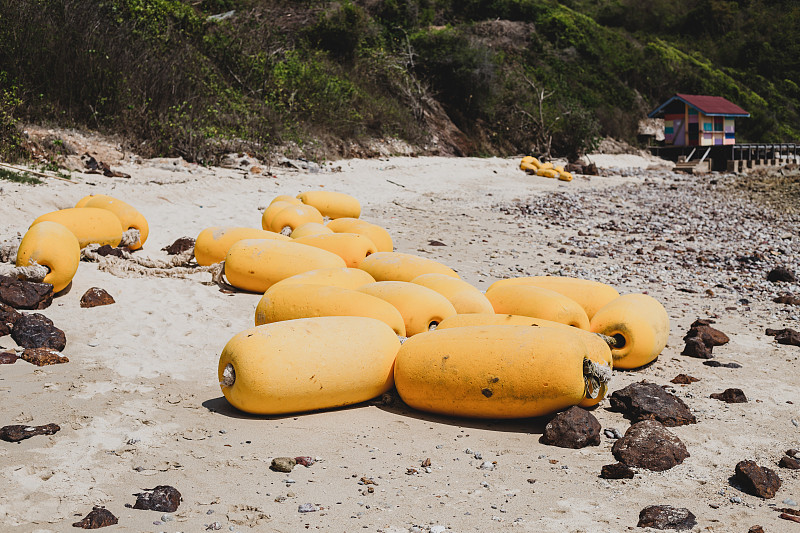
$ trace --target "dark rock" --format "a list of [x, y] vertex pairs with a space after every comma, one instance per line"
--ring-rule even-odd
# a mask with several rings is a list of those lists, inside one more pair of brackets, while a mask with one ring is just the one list
[[50, 348], [61, 351], [65, 348], [66, 342], [66, 337], [63, 331], [55, 327], [52, 321], [43, 315], [38, 313], [33, 313], [21, 316], [15, 324], [12, 330], [11, 335], [14, 340], [20, 347], [27, 348]]
[[59, 431], [61, 427], [56, 424], [48, 424], [46, 425], [38, 426], [16, 425], [10, 425], [0, 428], [0, 440], [11, 442], [17, 442], [39, 435], [52, 435]]
[[791, 457], [800, 458], [800, 450], [794, 449], [790, 449], [785, 452], [786, 454], [787, 455]]
[[4, 276], [0, 276], [0, 302], [8, 305], [15, 309], [36, 310], [44, 309], [51, 305], [53, 297], [53, 285], [46, 283], [41, 283], [19, 280], [14, 277]]
[[446, 244], [440, 241], [431, 239], [428, 243], [429, 246], [447, 246]]
[[649, 506], [640, 511], [637, 527], [648, 527], [662, 530], [666, 529], [679, 530], [690, 530], [695, 527], [697, 523], [695, 515], [685, 508], [678, 508], [666, 505], [659, 505], [657, 506]]
[[726, 334], [719, 330], [710, 326], [713, 321], [706, 319], [697, 319], [690, 327], [689, 331], [684, 338], [684, 340], [693, 337], [700, 337], [707, 346], [711, 347], [724, 345], [730, 341], [729, 337]]
[[696, 418], [681, 399], [665, 391], [663, 387], [653, 383], [643, 381], [638, 383], [634, 383], [613, 393], [610, 398], [611, 409], [624, 413], [625, 417], [634, 422], [645, 420], [656, 420], [669, 427], [696, 423]]
[[88, 529], [96, 529], [117, 524], [119, 519], [112, 514], [112, 513], [103, 507], [99, 507], [95, 506], [91, 512], [85, 517], [81, 521], [73, 523], [73, 527]]
[[745, 492], [763, 498], [773, 498], [781, 485], [781, 481], [777, 474], [772, 470], [766, 467], [762, 467], [758, 465], [753, 461], [746, 460], [738, 463], [735, 468], [735, 478]]
[[670, 382], [676, 384], [689, 384], [700, 381], [700, 379], [686, 374], [680, 374], [673, 378]]
[[166, 252], [170, 255], [178, 255], [183, 253], [189, 250], [193, 250], [195, 246], [195, 239], [190, 237], [181, 237], [175, 241], [170, 245], [161, 249]]
[[712, 350], [700, 337], [691, 337], [686, 340], [686, 344], [681, 354], [687, 356], [704, 359], [710, 359], [713, 357]]
[[779, 467], [789, 469], [793, 469], [795, 470], [800, 469], [800, 460], [794, 457], [788, 455], [784, 455], [779, 462]]
[[301, 465], [306, 467], [310, 467], [311, 466], [315, 463], [315, 459], [311, 457], [307, 456], [298, 456], [300, 457], [295, 457], [295, 461], [297, 465]]
[[111, 256], [123, 258], [125, 257], [125, 253], [123, 249], [110, 246], [111, 245], [103, 245], [95, 250], [95, 253], [103, 257], [111, 255]]
[[8, 335], [11, 331], [14, 324], [21, 315], [15, 309], [8, 305], [0, 302], [0, 336]]
[[721, 393], [711, 393], [710, 398], [719, 400], [723, 401], [727, 403], [747, 403], [747, 399], [744, 393], [741, 389], [735, 388], [729, 388]]
[[591, 175], [595, 176], [599, 175], [599, 172], [597, 167], [595, 163], [591, 163], [583, 166], [583, 170], [582, 174], [587, 175]]
[[685, 446], [678, 437], [667, 430], [662, 423], [654, 420], [645, 420], [634, 424], [628, 429], [623, 437], [615, 442], [612, 448], [612, 453], [617, 460], [631, 467], [642, 468], [654, 471], [664, 471], [682, 463], [684, 459], [690, 456]]
[[159, 485], [152, 489], [144, 489], [146, 492], [135, 494], [137, 498], [136, 502], [132, 508], [136, 509], [151, 510], [171, 513], [177, 510], [181, 501], [181, 494], [176, 488], [166, 485]]
[[767, 276], [767, 280], [771, 282], [786, 282], [793, 283], [797, 281], [795, 274], [786, 268], [781, 266], [773, 269], [769, 272]]
[[80, 303], [80, 308], [89, 308], [113, 304], [116, 302], [108, 292], [101, 288], [93, 287], [88, 289], [81, 298]]
[[26, 348], [19, 358], [37, 366], [44, 366], [56, 364], [68, 363], [69, 359], [65, 356], [63, 356], [56, 350], [45, 348]]
[[741, 364], [730, 362], [732, 363], [722, 363], [715, 360], [705, 361], [704, 360], [703, 365], [711, 367], [735, 368], [741, 368]]
[[628, 466], [619, 462], [617, 463], [602, 466], [600, 477], [607, 479], [633, 479], [636, 473]]
[[748, 531], [748, 533], [765, 533], [763, 528], [759, 525], [753, 525]]
[[788, 520], [793, 522], [800, 523], [800, 511], [792, 509], [785, 508], [780, 510], [781, 514], [779, 516], [780, 519]]
[[0, 355], [0, 365], [5, 364], [13, 364], [17, 361], [18, 357], [15, 352], [2, 352]]
[[787, 328], [787, 329], [783, 331], [775, 336], [775, 341], [779, 344], [785, 345], [800, 346], [800, 332]]
[[278, 457], [273, 459], [270, 467], [273, 471], [282, 472], [291, 472], [294, 467], [297, 463], [294, 458], [286, 457]]
[[778, 303], [789, 305], [800, 305], [800, 298], [797, 297], [791, 294], [785, 294], [777, 297], [773, 299], [773, 302]]
[[541, 443], [558, 447], [576, 449], [588, 446], [596, 446], [600, 444], [600, 434], [601, 426], [594, 415], [582, 408], [574, 406], [565, 411], [558, 413], [546, 426], [543, 434], [540, 439]]

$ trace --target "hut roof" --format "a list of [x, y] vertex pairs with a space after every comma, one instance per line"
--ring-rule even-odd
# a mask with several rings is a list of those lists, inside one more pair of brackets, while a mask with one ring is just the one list
[[677, 93], [649, 114], [648, 117], [652, 118], [660, 114], [664, 108], [674, 101], [679, 100], [697, 109], [707, 116], [749, 117], [751, 115], [742, 108], [722, 97], [717, 96], [697, 95], [692, 95]]

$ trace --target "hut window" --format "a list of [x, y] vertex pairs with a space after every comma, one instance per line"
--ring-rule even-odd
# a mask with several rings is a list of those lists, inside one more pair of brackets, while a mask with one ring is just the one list
[[719, 132], [723, 131], [724, 121], [724, 117], [713, 117], [714, 123], [714, 131], [718, 131]]

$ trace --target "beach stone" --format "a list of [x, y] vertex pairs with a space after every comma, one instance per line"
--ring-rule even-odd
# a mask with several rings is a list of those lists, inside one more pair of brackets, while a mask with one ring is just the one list
[[779, 467], [789, 469], [793, 469], [795, 470], [800, 469], [800, 460], [794, 457], [788, 455], [784, 455], [778, 463]]
[[765, 533], [763, 527], [759, 525], [753, 525], [748, 531], [748, 533]]
[[783, 266], [773, 268], [767, 275], [767, 280], [774, 283], [779, 282], [786, 282], [793, 283], [797, 281], [797, 279], [794, 273]]
[[774, 336], [775, 340], [778, 344], [787, 345], [800, 346], [800, 332], [789, 328], [784, 329], [776, 332]]
[[0, 365], [5, 364], [14, 364], [20, 358], [13, 352], [2, 352], [0, 355]]
[[747, 403], [747, 399], [744, 393], [741, 389], [735, 388], [730, 388], [720, 393], [711, 393], [710, 398], [719, 400], [723, 401], [727, 403]]
[[52, 284], [26, 281], [20, 280], [14, 277], [6, 276], [0, 276], [0, 302], [8, 305], [15, 309], [34, 310], [39, 310], [47, 308], [51, 305], [53, 297], [53, 288]]
[[98, 248], [94, 250], [96, 254], [103, 257], [108, 256], [112, 256], [121, 258], [125, 258], [125, 252], [121, 248], [113, 247], [109, 245], [103, 245]]
[[310, 467], [311, 466], [316, 462], [315, 459], [309, 456], [297, 456], [299, 457], [295, 457], [295, 462], [297, 465], [301, 465], [306, 467]]
[[745, 492], [763, 498], [773, 498], [781, 485], [781, 481], [778, 475], [771, 469], [757, 465], [754, 461], [746, 460], [738, 463], [735, 468], [735, 477], [737, 481], [742, 487]]
[[686, 340], [693, 337], [700, 337], [708, 347], [721, 346], [728, 343], [730, 339], [726, 334], [710, 325], [715, 322], [709, 319], [699, 319], [690, 325], [690, 329], [684, 338]]
[[735, 368], [741, 368], [741, 364], [730, 362], [732, 363], [722, 363], [718, 361], [714, 360], [704, 361], [703, 365], [711, 367]]
[[681, 440], [675, 435], [668, 431], [661, 422], [654, 420], [644, 420], [634, 424], [628, 429], [623, 437], [615, 442], [612, 448], [612, 453], [617, 460], [631, 467], [642, 468], [654, 471], [665, 471], [681, 463], [690, 455]]
[[46, 348], [26, 348], [19, 358], [29, 363], [39, 366], [68, 363], [69, 359], [65, 356], [62, 356], [57, 350]]
[[80, 308], [89, 308], [113, 304], [116, 302], [108, 292], [101, 288], [93, 287], [88, 289], [81, 298], [80, 303]]
[[686, 344], [681, 354], [682, 355], [703, 359], [709, 359], [713, 357], [712, 350], [700, 337], [691, 337], [685, 340]]
[[610, 399], [611, 409], [622, 413], [633, 422], [644, 420], [656, 420], [668, 427], [672, 427], [696, 423], [696, 418], [681, 399], [665, 391], [663, 387], [646, 381], [638, 382], [612, 393]]
[[88, 529], [96, 529], [113, 525], [118, 524], [118, 518], [109, 511], [103, 507], [99, 507], [95, 506], [91, 512], [85, 517], [81, 521], [73, 523], [73, 527]]
[[166, 252], [170, 255], [178, 255], [183, 253], [189, 250], [193, 250], [195, 246], [195, 239], [190, 237], [181, 237], [175, 241], [170, 245], [161, 249]]
[[600, 477], [606, 479], [633, 479], [636, 473], [628, 466], [620, 462], [602, 466]]
[[315, 512], [319, 511], [319, 508], [315, 505], [311, 503], [303, 503], [305, 504], [300, 504], [298, 507], [298, 512], [301, 513]]
[[565, 411], [558, 413], [546, 426], [543, 434], [540, 439], [540, 443], [565, 448], [577, 449], [589, 446], [598, 446], [600, 442], [600, 435], [601, 425], [593, 414], [577, 406], [573, 406]]
[[794, 449], [790, 449], [785, 452], [785, 454], [791, 457], [798, 458], [800, 458], [800, 450]]
[[656, 506], [649, 506], [640, 511], [637, 527], [649, 527], [655, 529], [690, 530], [695, 527], [697, 523], [695, 515], [685, 508], [678, 508], [666, 505], [658, 505]]
[[22, 315], [12, 307], [4, 303], [0, 303], [0, 336], [4, 336], [9, 334], [13, 328], [13, 326]]
[[792, 294], [783, 294], [773, 299], [773, 302], [778, 303], [789, 305], [800, 305], [800, 297], [797, 297]]
[[293, 470], [297, 463], [295, 459], [290, 457], [277, 457], [272, 460], [270, 468], [274, 471], [287, 473]]
[[151, 510], [170, 513], [175, 512], [179, 507], [182, 497], [180, 493], [176, 488], [166, 485], [159, 485], [152, 489], [145, 489], [146, 492], [135, 494], [137, 498], [136, 502], [133, 507], [134, 509]]
[[686, 374], [679, 374], [669, 382], [676, 384], [689, 384], [700, 381], [700, 379]]
[[37, 313], [22, 315], [16, 322], [12, 330], [11, 335], [14, 340], [20, 347], [27, 348], [50, 348], [61, 351], [65, 348], [66, 342], [66, 337], [63, 331], [55, 327], [52, 321], [44, 315]]
[[59, 425], [53, 423], [39, 426], [17, 425], [11, 425], [0, 427], [0, 440], [11, 442], [18, 442], [39, 435], [52, 435], [61, 430]]

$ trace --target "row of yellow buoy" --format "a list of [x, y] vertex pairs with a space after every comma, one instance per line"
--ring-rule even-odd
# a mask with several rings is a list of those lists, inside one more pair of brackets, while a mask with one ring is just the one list
[[550, 162], [541, 162], [538, 158], [531, 156], [524, 156], [520, 163], [520, 169], [529, 174], [550, 178], [555, 178], [564, 181], [572, 181], [573, 175], [569, 172], [565, 170], [563, 166], [556, 166]]

